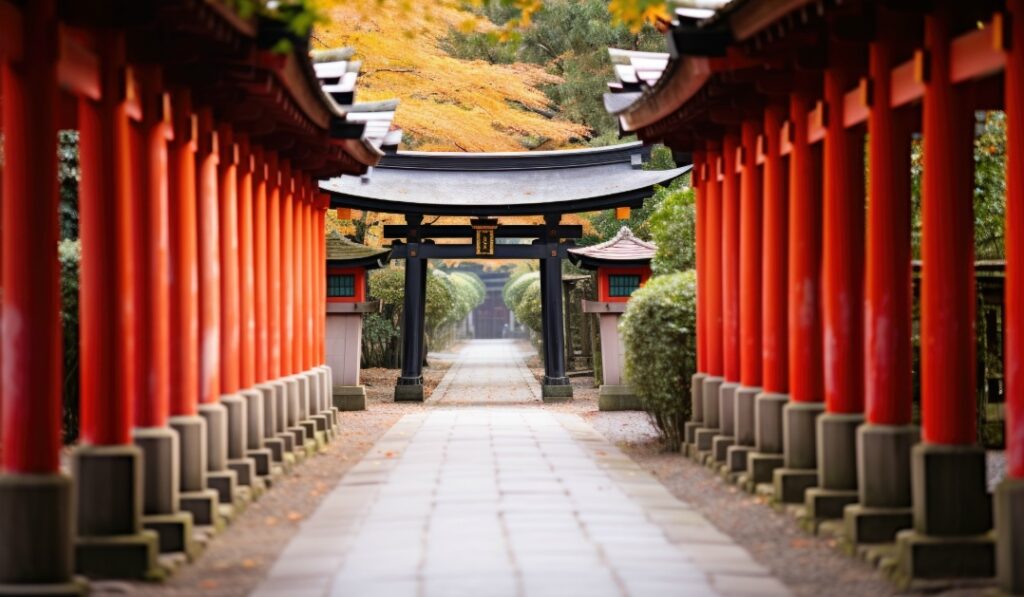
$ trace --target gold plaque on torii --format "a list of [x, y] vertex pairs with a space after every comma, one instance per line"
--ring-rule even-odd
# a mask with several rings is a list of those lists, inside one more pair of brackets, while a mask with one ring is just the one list
[[493, 256], [495, 251], [496, 230], [498, 226], [498, 219], [471, 219], [471, 225], [475, 233], [474, 247], [476, 256]]

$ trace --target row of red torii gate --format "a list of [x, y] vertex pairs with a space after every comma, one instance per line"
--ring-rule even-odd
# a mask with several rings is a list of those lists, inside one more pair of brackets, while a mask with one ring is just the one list
[[[698, 361], [692, 388], [693, 418], [685, 429], [689, 452], [753, 489], [761, 484], [778, 502], [802, 504], [809, 524], [842, 519], [842, 538], [849, 545], [896, 544], [891, 557], [877, 558], [897, 579], [998, 576], [1005, 592], [1024, 593], [1024, 140], [1024, 0], [910, 1], [735, 0], [712, 10], [681, 8], [668, 35], [670, 54], [611, 50], [618, 78], [604, 99], [625, 130], [693, 155], [697, 211]], [[973, 138], [976, 110], [1006, 111], [1006, 269], [1004, 314], [1007, 478], [991, 496], [986, 487], [986, 454], [977, 441], [976, 417]], [[912, 382], [911, 137], [919, 132], [923, 147], [920, 319], [920, 425], [915, 425]]]
[[[0, 594], [79, 594], [86, 590], [74, 573], [103, 577], [160, 577], [160, 552], [197, 552], [196, 526], [213, 531], [287, 469], [334, 436], [338, 420], [330, 399], [331, 375], [324, 363], [325, 289], [323, 232], [329, 199], [317, 189], [317, 179], [365, 172], [401, 134], [389, 129], [396, 102], [353, 103], [357, 67], [346, 50], [309, 53], [308, 38], [297, 36], [271, 14], [242, 18], [228, 3], [211, 0], [102, 1], [0, 0], [0, 86], [2, 278], [2, 382], [0, 386]], [[80, 132], [80, 399], [81, 443], [70, 456], [71, 477], [61, 472], [62, 353], [58, 243], [57, 130], [76, 129]]]

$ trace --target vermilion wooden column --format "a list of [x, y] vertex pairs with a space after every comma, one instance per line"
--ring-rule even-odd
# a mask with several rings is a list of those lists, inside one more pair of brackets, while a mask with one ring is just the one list
[[292, 241], [294, 304], [292, 315], [294, 335], [292, 368], [294, 373], [305, 372], [304, 353], [306, 328], [304, 319], [308, 289], [305, 283], [305, 268], [307, 257], [307, 246], [306, 229], [304, 223], [304, 206], [306, 202], [307, 189], [301, 174], [296, 174], [295, 179], [295, 191], [292, 203], [292, 216], [293, 236]]
[[314, 307], [317, 303], [319, 286], [314, 283], [312, 275], [314, 262], [317, 256], [314, 243], [313, 216], [313, 208], [312, 204], [315, 199], [311, 183], [306, 182], [307, 200], [303, 203], [304, 251], [303, 279], [304, 293], [304, 303], [303, 324], [305, 328], [303, 348], [303, 370], [310, 370], [313, 366], [313, 354], [314, 336], [313, 329]]
[[901, 573], [908, 578], [926, 576], [939, 565], [947, 576], [992, 576], [994, 546], [981, 535], [992, 529], [991, 498], [987, 491], [986, 451], [977, 445], [975, 414], [975, 294], [973, 252], [973, 106], [966, 89], [957, 89], [951, 81], [953, 17], [961, 7], [949, 1], [938, 1], [925, 17], [925, 51], [918, 61], [924, 62], [923, 133], [922, 213], [921, 356], [921, 401], [923, 442], [912, 448], [914, 531], [897, 534], [897, 562]]
[[176, 90], [172, 99], [174, 114], [174, 136], [169, 155], [170, 165], [169, 188], [171, 209], [170, 214], [171, 292], [170, 309], [170, 332], [173, 339], [170, 356], [169, 388], [170, 410], [173, 415], [196, 416], [199, 392], [198, 258], [196, 180], [197, 123], [191, 110], [191, 101], [187, 91]]
[[240, 149], [238, 175], [238, 220], [240, 300], [240, 385], [244, 388], [252, 388], [256, 382], [256, 339], [257, 329], [255, 309], [256, 298], [254, 240], [254, 159], [246, 139], [240, 139]]
[[101, 41], [104, 64], [103, 98], [99, 103], [83, 98], [79, 103], [80, 157], [82, 174], [80, 188], [82, 256], [80, 286], [81, 340], [81, 379], [80, 396], [82, 441], [88, 445], [121, 445], [129, 443], [136, 378], [135, 261], [132, 232], [135, 225], [130, 146], [131, 130], [123, 78], [123, 42], [113, 35]]
[[707, 290], [705, 282], [707, 274], [704, 259], [707, 252], [706, 241], [706, 221], [707, 217], [706, 196], [706, 186], [703, 180], [703, 171], [705, 167], [705, 156], [703, 151], [694, 151], [692, 155], [693, 165], [691, 172], [691, 185], [694, 189], [696, 217], [695, 244], [695, 255], [697, 282], [697, 372], [706, 372], [708, 365], [706, 319], [706, 300]]
[[904, 33], [884, 8], [878, 8], [877, 38], [869, 45], [868, 152], [869, 175], [868, 186], [864, 329], [864, 383], [866, 424], [857, 431], [858, 504], [845, 507], [847, 537], [853, 543], [891, 542], [899, 530], [912, 525], [910, 451], [919, 438], [917, 427], [910, 425], [912, 417], [911, 358], [910, 130], [905, 117], [896, 113], [891, 105], [894, 44]]
[[1004, 372], [1006, 383], [1006, 441], [1009, 477], [1001, 483], [996, 491], [997, 570], [1001, 589], [1008, 594], [1024, 594], [1024, 538], [1017, 532], [1024, 517], [1024, 407], [1024, 380], [1021, 369], [1024, 355], [1024, 241], [1021, 237], [1024, 232], [1024, 43], [1024, 4], [1023, 0], [1009, 0], [1009, 42], [1004, 77], [1007, 143], [1006, 270], [1004, 314], [1005, 337]]
[[199, 113], [199, 126], [197, 156], [197, 202], [199, 265], [200, 332], [199, 336], [200, 358], [200, 403], [216, 403], [221, 393], [220, 370], [220, 253], [219, 226], [218, 157], [217, 136], [213, 126], [212, 111], [208, 108], [200, 108]]
[[740, 237], [740, 182], [737, 170], [737, 151], [739, 147], [739, 134], [730, 133], [725, 136], [721, 158], [722, 162], [722, 220], [721, 247], [723, 342], [723, 371], [726, 382], [738, 382], [740, 377]]
[[[2, 241], [3, 322], [2, 345], [2, 453], [3, 473], [50, 474], [58, 472], [61, 437], [62, 347], [61, 342], [59, 269], [56, 249], [59, 241], [56, 145], [57, 133], [57, 46], [51, 43], [57, 34], [54, 2], [46, 0], [27, 5], [23, 13], [23, 55], [19, 57], [0, 55], [2, 74], [2, 111], [5, 163], [3, 167]], [[20, 529], [12, 525], [2, 525], [20, 536], [0, 535], [4, 544], [20, 550], [26, 544], [40, 557], [52, 557], [32, 542], [21, 544], [16, 541], [28, 540], [33, 529]], [[60, 535], [40, 536], [40, 543], [50, 540], [58, 566], [66, 568], [65, 581], [70, 577], [70, 544], [58, 545], [56, 541], [68, 531], [65, 527]], [[0, 579], [16, 583], [25, 571], [4, 569], [0, 567]], [[49, 506], [67, 508], [71, 490], [61, 483], [62, 500]], [[55, 511], [40, 513], [52, 517]]]
[[291, 375], [297, 373], [294, 361], [295, 329], [295, 293], [294, 262], [295, 247], [294, 212], [294, 181], [287, 161], [282, 168], [281, 227], [281, 274], [280, 278], [281, 302], [281, 366], [283, 375]]
[[863, 345], [864, 183], [863, 137], [859, 126], [847, 130], [844, 120], [845, 93], [852, 79], [848, 56], [855, 55], [856, 49], [833, 42], [829, 54], [834, 57], [824, 74], [824, 125], [826, 130], [824, 142], [823, 270], [822, 285], [824, 347], [824, 376], [826, 413], [817, 420], [818, 488], [807, 491], [806, 502], [809, 515], [818, 520], [842, 517], [842, 507], [857, 500], [856, 447], [856, 429], [863, 421]]
[[253, 245], [253, 261], [255, 336], [254, 378], [258, 384], [268, 380], [269, 359], [268, 282], [269, 273], [267, 216], [268, 204], [268, 174], [263, 152], [260, 148], [253, 148], [254, 165]]
[[267, 250], [268, 274], [266, 282], [267, 286], [268, 370], [268, 379], [275, 380], [283, 376], [281, 353], [282, 338], [281, 329], [282, 320], [281, 311], [283, 292], [281, 286], [282, 265], [281, 252], [281, 225], [282, 221], [281, 198], [281, 172], [279, 168], [276, 154], [271, 153], [267, 154], [268, 178], [267, 235]]
[[790, 156], [789, 253], [789, 310], [788, 317], [789, 333], [790, 401], [783, 409], [783, 467], [773, 472], [776, 499], [784, 503], [803, 503], [805, 489], [817, 484], [816, 433], [816, 419], [823, 409], [823, 376], [821, 310], [821, 162], [808, 141], [808, 113], [814, 102], [809, 91], [799, 90], [791, 93], [789, 127], [792, 145]]
[[138, 375], [135, 391], [135, 427], [165, 427], [169, 414], [170, 382], [170, 272], [168, 141], [172, 135], [169, 112], [165, 114], [165, 99], [160, 73], [148, 68], [138, 71], [143, 94], [143, 120], [138, 128], [139, 142], [136, 146], [135, 170], [138, 174], [134, 229], [135, 245], [133, 250], [139, 261], [139, 274], [136, 278], [137, 358]]
[[765, 157], [763, 182], [764, 204], [763, 254], [762, 339], [762, 358], [763, 388], [766, 393], [785, 394], [789, 391], [788, 376], [788, 303], [787, 299], [788, 281], [788, 190], [784, 160], [781, 154], [781, 131], [785, 117], [785, 107], [772, 103], [765, 109], [764, 138]]
[[694, 439], [696, 446], [694, 454], [698, 459], [711, 451], [713, 438], [719, 431], [719, 390], [723, 381], [724, 366], [723, 359], [723, 204], [722, 182], [718, 178], [722, 168], [721, 147], [715, 142], [708, 142], [706, 155], [704, 203], [707, 215], [704, 225], [706, 256], [702, 259], [706, 272], [704, 279], [707, 291], [705, 297], [707, 307], [705, 322], [708, 377], [703, 380], [702, 401], [702, 427], [694, 431]]
[[223, 124], [218, 129], [220, 156], [218, 172], [219, 207], [220, 271], [220, 294], [221, 328], [220, 333], [221, 395], [234, 394], [240, 390], [240, 301], [238, 201], [238, 174], [239, 152], [231, 129]]
[[762, 375], [762, 332], [761, 301], [762, 279], [761, 273], [763, 249], [762, 238], [762, 209], [761, 176], [757, 162], [757, 149], [760, 123], [748, 119], [742, 126], [742, 166], [739, 216], [740, 220], [740, 281], [739, 285], [740, 301], [740, 384], [749, 388], [760, 388]]

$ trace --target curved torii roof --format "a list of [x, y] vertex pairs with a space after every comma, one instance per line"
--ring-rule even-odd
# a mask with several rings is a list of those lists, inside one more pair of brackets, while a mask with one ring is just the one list
[[648, 265], [654, 256], [656, 249], [656, 244], [638, 239], [627, 226], [623, 226], [615, 236], [607, 241], [589, 246], [568, 249], [569, 258], [572, 262], [586, 269], [595, 269], [600, 266], [607, 265]]
[[655, 185], [663, 185], [689, 171], [689, 165], [669, 170], [643, 170], [642, 165], [650, 150], [637, 142], [607, 147], [577, 150], [488, 153], [401, 152], [387, 156], [366, 177], [344, 176], [320, 183], [321, 190], [331, 194], [331, 205], [389, 213], [478, 216], [531, 215], [584, 212], [626, 206], [638, 207], [652, 194]]

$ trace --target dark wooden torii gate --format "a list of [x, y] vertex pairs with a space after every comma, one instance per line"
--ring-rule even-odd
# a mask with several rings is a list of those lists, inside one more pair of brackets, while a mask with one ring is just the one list
[[[690, 166], [659, 171], [641, 169], [650, 152], [637, 142], [604, 148], [560, 151], [468, 154], [403, 152], [385, 157], [369, 178], [344, 177], [321, 184], [321, 189], [332, 194], [331, 206], [403, 214], [406, 224], [385, 226], [384, 237], [393, 239], [392, 258], [406, 259], [403, 322], [402, 370], [395, 393], [396, 401], [423, 401], [422, 373], [427, 267], [429, 259], [536, 259], [540, 262], [545, 372], [541, 393], [544, 401], [563, 401], [572, 398], [572, 389], [565, 371], [561, 262], [574, 240], [582, 237], [582, 226], [561, 224], [563, 214], [641, 206], [657, 184], [664, 184], [688, 171]], [[471, 221], [464, 225], [424, 224], [425, 216], [467, 216]], [[544, 223], [533, 225], [501, 224], [499, 216], [538, 216]], [[436, 244], [434, 239], [472, 239], [472, 243]]]

